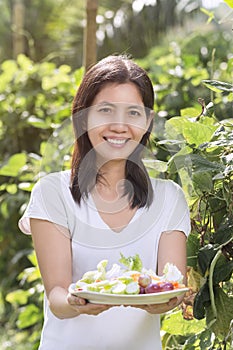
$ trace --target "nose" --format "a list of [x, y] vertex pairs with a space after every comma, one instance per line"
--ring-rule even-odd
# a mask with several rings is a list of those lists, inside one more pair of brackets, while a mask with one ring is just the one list
[[113, 131], [119, 133], [123, 133], [128, 131], [128, 126], [125, 114], [119, 111], [119, 112], [115, 114], [114, 119], [111, 123], [109, 127], [111, 131]]
[[123, 133], [127, 132], [128, 128], [128, 125], [126, 123], [118, 122], [113, 122], [115, 123], [111, 123], [111, 125], [109, 127], [110, 130], [117, 133]]

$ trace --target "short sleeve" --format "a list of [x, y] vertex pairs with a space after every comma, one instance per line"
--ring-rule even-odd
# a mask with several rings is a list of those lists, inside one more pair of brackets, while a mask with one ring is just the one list
[[181, 187], [177, 184], [172, 181], [167, 181], [166, 198], [166, 202], [168, 203], [167, 208], [169, 208], [167, 214], [167, 219], [165, 225], [165, 230], [169, 231], [170, 230], [176, 230], [184, 232], [187, 237], [191, 231], [190, 218], [190, 213], [188, 205], [183, 191]]
[[64, 198], [64, 180], [60, 173], [52, 173], [40, 179], [33, 188], [30, 199], [29, 203], [24, 214], [20, 219], [18, 224], [21, 231], [26, 234], [31, 234], [30, 222], [30, 218], [34, 218], [49, 221], [68, 228], [68, 224], [67, 220], [66, 209]]

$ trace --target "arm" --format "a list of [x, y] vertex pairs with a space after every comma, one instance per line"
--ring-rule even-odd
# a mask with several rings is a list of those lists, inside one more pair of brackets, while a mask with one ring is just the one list
[[[167, 262], [172, 263], [180, 270], [184, 277], [183, 283], [186, 284], [186, 237], [184, 233], [180, 231], [167, 231], [162, 233], [159, 243], [158, 252], [158, 258], [157, 271], [158, 275], [162, 275], [164, 267]], [[146, 305], [141, 308], [151, 313], [157, 314], [164, 313], [172, 309], [181, 303], [183, 296], [171, 299], [169, 302], [162, 304]]]
[[[172, 263], [177, 266], [180, 271], [184, 277], [183, 282], [186, 286], [187, 281], [186, 278], [187, 269], [186, 250], [186, 237], [184, 233], [180, 231], [167, 231], [162, 233], [159, 244], [158, 253], [158, 275], [162, 275], [164, 267], [167, 262]], [[175, 306], [181, 303], [183, 296], [177, 298], [177, 302]]]
[[107, 306], [98, 305], [86, 303], [84, 299], [74, 297], [69, 295], [68, 290], [69, 285], [72, 283], [72, 261], [71, 242], [68, 230], [64, 227], [44, 220], [34, 219], [30, 219], [31, 229], [33, 242], [43, 282], [50, 309], [54, 314], [57, 317], [62, 319], [75, 317], [83, 313], [95, 315], [107, 309]]

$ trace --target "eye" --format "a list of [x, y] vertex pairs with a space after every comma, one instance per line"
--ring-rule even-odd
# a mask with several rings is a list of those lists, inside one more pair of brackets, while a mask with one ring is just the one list
[[135, 118], [136, 117], [141, 117], [142, 116], [142, 112], [140, 110], [132, 109], [128, 111], [129, 115], [130, 116]]
[[112, 109], [108, 107], [103, 107], [99, 109], [100, 112], [105, 113], [111, 113], [112, 111]]
[[100, 105], [97, 110], [100, 114], [105, 115], [109, 115], [113, 114], [114, 110], [115, 109], [111, 106], [105, 105]]

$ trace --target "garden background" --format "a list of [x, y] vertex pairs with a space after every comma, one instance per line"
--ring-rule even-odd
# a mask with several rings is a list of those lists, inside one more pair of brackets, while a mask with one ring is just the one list
[[[204, 350], [211, 349], [233, 349], [233, 312], [233, 138], [233, 51], [232, 47], [233, 25], [233, 0], [187, 0], [136, 0], [132, 1], [110, 0], [97, 1], [65, 0], [0, 0], [0, 219], [0, 349], [37, 349], [43, 317], [42, 310], [43, 289], [30, 238], [20, 233], [17, 223], [27, 204], [32, 187], [41, 175], [69, 167], [70, 153], [72, 148], [70, 114], [72, 99], [87, 67], [87, 59], [96, 60], [113, 53], [124, 53], [131, 56], [147, 70], [154, 84], [155, 96], [155, 126], [152, 139], [152, 151], [145, 156], [145, 163], [151, 175], [172, 179], [183, 186], [190, 209], [192, 230], [187, 243], [188, 278], [190, 290], [182, 306], [161, 317], [162, 323], [161, 335], [164, 349]], [[86, 4], [97, 12], [90, 26], [97, 34], [88, 38]]]

